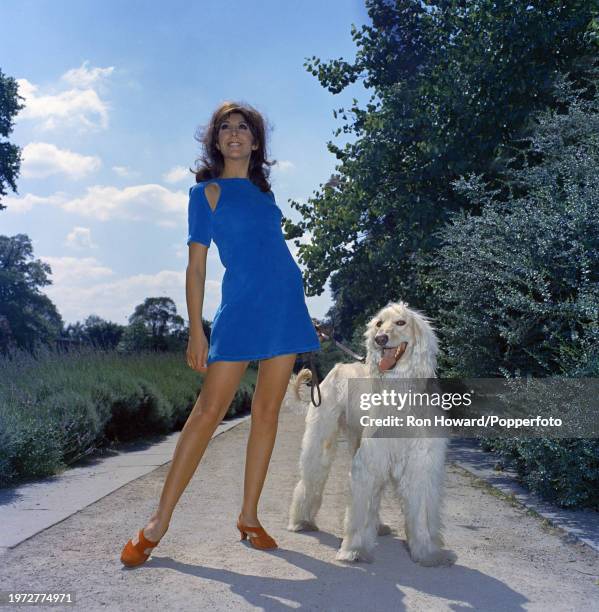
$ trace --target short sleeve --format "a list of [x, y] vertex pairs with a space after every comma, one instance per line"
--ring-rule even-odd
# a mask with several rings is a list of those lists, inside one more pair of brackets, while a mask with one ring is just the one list
[[187, 245], [191, 242], [197, 242], [209, 247], [211, 243], [212, 235], [212, 212], [203, 191], [204, 187], [200, 184], [190, 188], [189, 192], [188, 213], [188, 234]]

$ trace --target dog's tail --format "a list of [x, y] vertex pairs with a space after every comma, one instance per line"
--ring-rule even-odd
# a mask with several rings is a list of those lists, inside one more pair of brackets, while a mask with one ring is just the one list
[[310, 388], [308, 385], [312, 378], [312, 374], [311, 370], [307, 368], [303, 368], [296, 375], [292, 375], [289, 382], [286, 394], [283, 401], [282, 406], [298, 414], [307, 414], [308, 408], [311, 401]]

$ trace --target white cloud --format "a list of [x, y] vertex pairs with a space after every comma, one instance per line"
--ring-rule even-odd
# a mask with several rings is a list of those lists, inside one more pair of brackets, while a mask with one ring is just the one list
[[[188, 257], [189, 250], [185, 243], [177, 242], [172, 245], [175, 253], [175, 257], [179, 259], [186, 258]], [[210, 249], [208, 253], [210, 256]]]
[[59, 206], [64, 203], [65, 199], [64, 193], [59, 193], [49, 196], [37, 196], [28, 192], [25, 196], [21, 197], [7, 196], [1, 202], [8, 207], [3, 213], [9, 213], [22, 214], [30, 211], [34, 206], [47, 205]]
[[69, 248], [78, 249], [84, 249], [97, 248], [97, 245], [93, 241], [91, 237], [91, 231], [89, 228], [76, 226], [68, 234], [64, 244]]
[[104, 79], [112, 73], [114, 67], [104, 68], [87, 68], [87, 61], [79, 68], [70, 70], [62, 75], [62, 79], [74, 88], [63, 91], [51, 91], [41, 94], [38, 86], [23, 78], [17, 80], [19, 87], [19, 94], [23, 96], [25, 107], [18, 115], [18, 120], [28, 119], [39, 121], [41, 129], [50, 130], [62, 127], [77, 127], [83, 129], [107, 129], [109, 104], [101, 98], [96, 88], [101, 84]]
[[52, 144], [40, 142], [26, 144], [23, 150], [23, 159], [21, 168], [23, 177], [28, 178], [44, 178], [54, 174], [63, 174], [73, 179], [80, 179], [102, 167], [100, 157], [83, 155], [64, 149], [60, 149]]
[[61, 79], [75, 87], [82, 88], [88, 87], [110, 76], [114, 70], [114, 67], [101, 68], [97, 67], [93, 68], [88, 68], [89, 61], [86, 60], [79, 68], [69, 70], [62, 75]]
[[129, 167], [123, 166], [112, 166], [112, 170], [118, 175], [125, 178], [133, 176], [137, 174], [136, 172], [132, 171]]
[[[66, 322], [82, 321], [91, 314], [125, 325], [137, 305], [143, 303], [146, 297], [168, 296], [176, 303], [178, 313], [186, 320], [187, 315], [185, 296], [185, 271], [162, 270], [154, 274], [140, 274], [118, 279], [109, 279], [115, 273], [108, 268], [99, 264], [95, 258], [49, 257], [40, 257], [51, 265], [53, 284], [42, 289], [55, 304]], [[204, 318], [211, 319], [220, 301], [220, 281], [205, 280]]]
[[163, 175], [163, 180], [168, 183], [176, 183], [185, 180], [188, 182], [192, 182], [192, 178], [195, 180], [194, 176], [189, 169], [182, 166], [176, 166], [168, 172]]
[[95, 258], [91, 257], [79, 258], [67, 256], [63, 257], [42, 256], [39, 258], [48, 263], [52, 269], [52, 273], [50, 277], [53, 282], [54, 286], [60, 286], [68, 287], [93, 284], [102, 279], [114, 274], [113, 270], [100, 264]]
[[157, 222], [157, 225], [161, 227], [170, 228], [174, 228], [178, 226], [180, 224], [176, 221], [171, 219], [165, 219]]
[[278, 160], [276, 164], [273, 166], [273, 170], [278, 170], [282, 172], [286, 172], [291, 170], [295, 168], [295, 164], [292, 162], [288, 160]]
[[173, 192], [157, 184], [147, 184], [127, 187], [121, 189], [110, 186], [94, 186], [87, 188], [87, 192], [84, 196], [66, 201], [61, 206], [64, 210], [105, 221], [116, 218], [134, 220], [152, 221], [173, 226], [178, 224], [185, 215], [187, 208], [187, 194], [182, 192]]
[[80, 197], [73, 198], [62, 192], [44, 197], [28, 194], [20, 198], [7, 197], [1, 202], [7, 206], [6, 212], [23, 213], [31, 210], [34, 205], [51, 205], [59, 207], [67, 212], [104, 221], [115, 219], [124, 219], [136, 221], [152, 222], [163, 227], [177, 227], [186, 222], [188, 195], [186, 191], [171, 191], [161, 185], [153, 184], [145, 184], [126, 187], [122, 189], [111, 186], [103, 186], [99, 185], [88, 187], [85, 194]]

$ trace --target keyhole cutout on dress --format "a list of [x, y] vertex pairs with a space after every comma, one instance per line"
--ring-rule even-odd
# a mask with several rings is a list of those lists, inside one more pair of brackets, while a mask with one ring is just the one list
[[216, 209], [220, 198], [221, 189], [220, 186], [216, 183], [210, 183], [204, 187], [204, 192], [213, 213]]

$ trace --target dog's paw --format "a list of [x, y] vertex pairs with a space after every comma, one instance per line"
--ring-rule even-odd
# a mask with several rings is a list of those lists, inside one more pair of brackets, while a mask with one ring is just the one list
[[391, 527], [386, 524], [382, 523], [378, 525], [377, 529], [377, 533], [379, 536], [383, 536], [391, 534]]
[[300, 521], [288, 524], [287, 530], [295, 532], [306, 531], [318, 531], [319, 529], [317, 525], [314, 522], [305, 520], [306, 521]]
[[340, 548], [336, 555], [336, 560], [340, 561], [349, 562], [364, 562], [371, 563], [373, 560], [373, 555], [362, 549], [346, 549]]
[[411, 553], [410, 554], [413, 561], [425, 567], [446, 566], [453, 565], [457, 559], [457, 555], [453, 552], [449, 550], [441, 549], [443, 550], [438, 550], [424, 554], [419, 555]]

